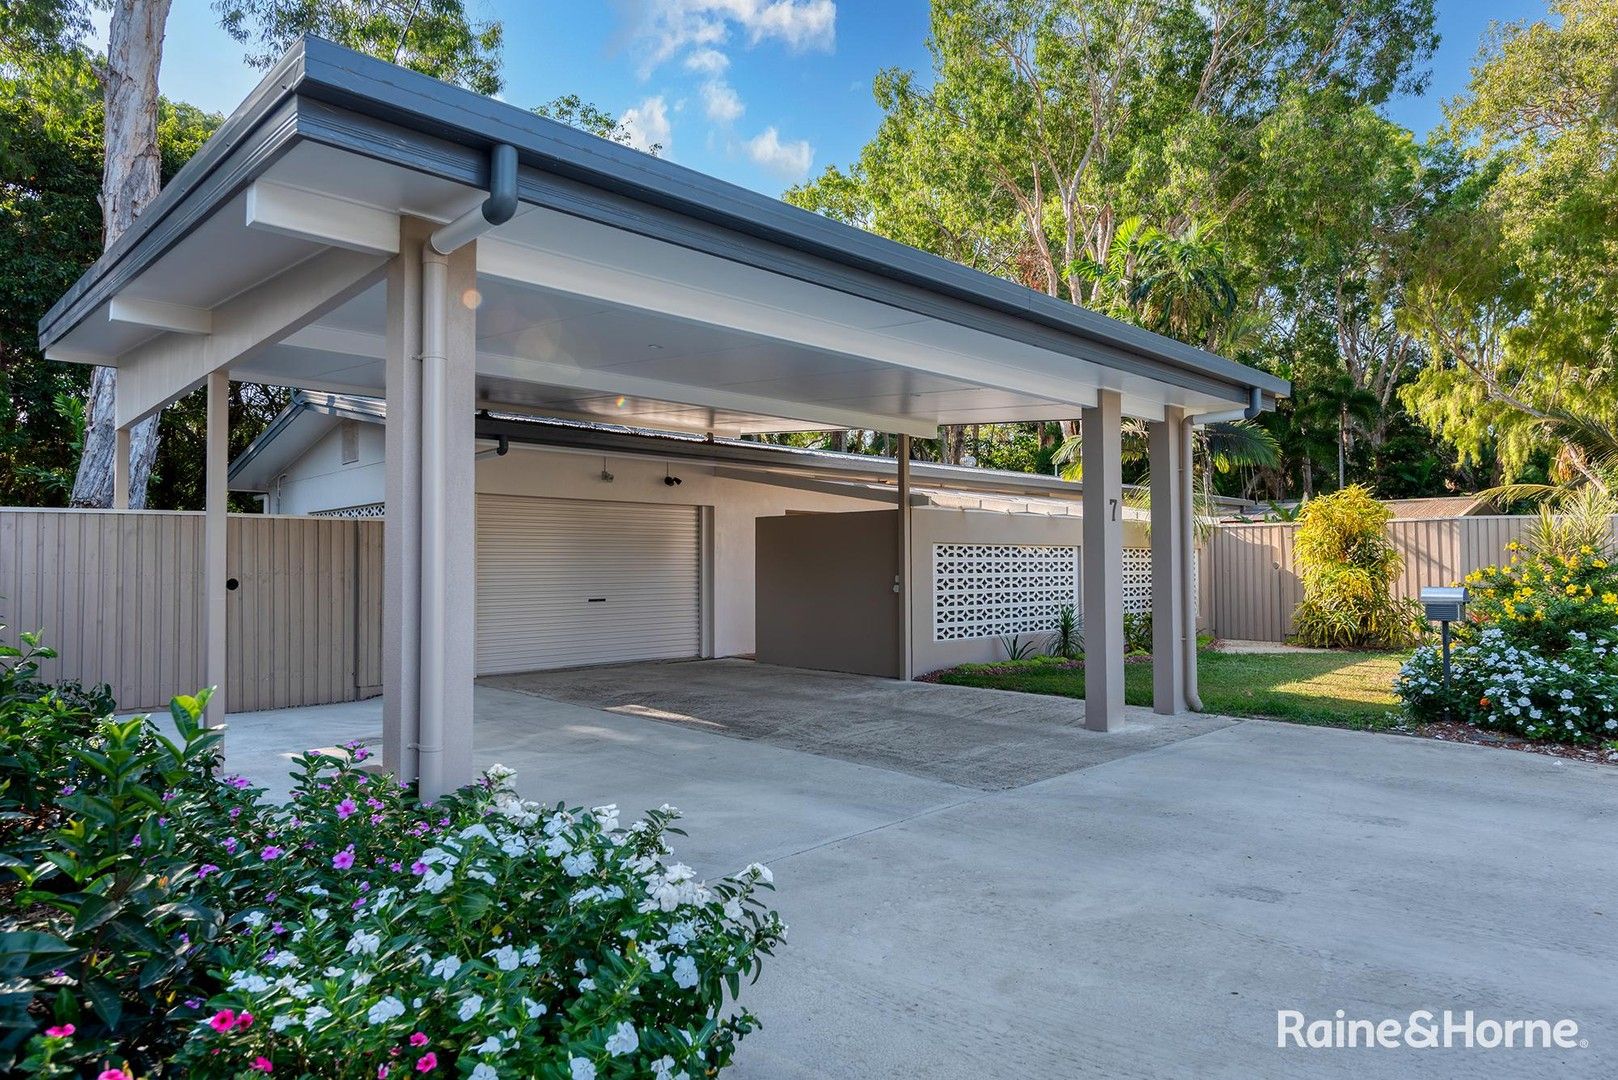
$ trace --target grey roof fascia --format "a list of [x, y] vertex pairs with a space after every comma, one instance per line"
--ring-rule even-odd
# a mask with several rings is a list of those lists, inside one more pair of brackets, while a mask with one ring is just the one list
[[[251, 179], [240, 166], [224, 181], [214, 175], [242, 141], [252, 139], [279, 105], [288, 113], [285, 136], [309, 138], [460, 182], [483, 183], [487, 147], [503, 141], [515, 146], [524, 167], [519, 188], [522, 200], [600, 221], [986, 330], [1234, 400], [1243, 400], [1248, 386], [1273, 396], [1289, 393], [1289, 383], [1274, 376], [626, 147], [509, 105], [316, 39], [307, 37], [296, 44], [123, 239], [81, 279], [41, 322], [41, 342], [48, 345], [126, 280], [177, 241], [187, 228]], [[168, 242], [149, 242], [160, 232]]]

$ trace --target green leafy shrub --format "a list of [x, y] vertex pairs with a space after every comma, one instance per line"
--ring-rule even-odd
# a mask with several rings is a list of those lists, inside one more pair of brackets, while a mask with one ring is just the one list
[[[306, 753], [296, 763], [294, 792], [286, 805], [267, 804], [245, 778], [214, 776], [220, 732], [199, 726], [206, 695], [175, 700], [175, 741], [148, 720], [88, 716], [37, 683], [37, 641], [22, 648], [10, 651], [0, 705], [5, 724], [0, 784], [8, 799], [2, 861], [19, 882], [0, 927], [0, 1073], [58, 1077], [121, 1069], [132, 1075], [472, 1076], [697, 1077], [717, 1075], [757, 1020], [731, 1004], [785, 932], [759, 896], [773, 881], [761, 865], [707, 885], [668, 856], [677, 811], [667, 806], [622, 829], [616, 807], [541, 806], [518, 797], [504, 768], [432, 805], [359, 765], [367, 752], [355, 743], [344, 757]], [[61, 738], [44, 732], [51, 719], [67, 721]]]
[[1074, 605], [1065, 603], [1059, 610], [1056, 627], [1052, 633], [1049, 648], [1049, 654], [1054, 657], [1072, 659], [1083, 653], [1082, 629]]
[[1359, 648], [1398, 648], [1414, 643], [1424, 631], [1419, 608], [1413, 601], [1393, 598], [1391, 586], [1401, 571], [1402, 559], [1384, 533], [1392, 514], [1363, 487], [1356, 485], [1308, 501], [1299, 516], [1295, 553], [1305, 596], [1294, 614], [1294, 631], [1301, 644], [1320, 647]]
[[1512, 543], [1509, 564], [1476, 571], [1465, 580], [1471, 595], [1467, 622], [1455, 628], [1450, 692], [1443, 691], [1441, 652], [1436, 645], [1419, 648], [1402, 669], [1396, 689], [1409, 715], [1424, 721], [1445, 716], [1535, 739], [1580, 743], [1603, 742], [1618, 738], [1618, 572], [1604, 551], [1587, 543], [1565, 555], [1553, 544], [1527, 552]]
[[1153, 621], [1151, 611], [1144, 612], [1125, 612], [1123, 618], [1124, 644], [1126, 655], [1150, 655], [1153, 647]]

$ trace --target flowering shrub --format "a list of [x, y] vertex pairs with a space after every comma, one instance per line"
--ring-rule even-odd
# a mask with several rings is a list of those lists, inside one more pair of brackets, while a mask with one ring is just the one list
[[[691, 1078], [718, 1074], [757, 1020], [728, 1006], [785, 932], [758, 894], [773, 884], [762, 865], [710, 885], [667, 857], [677, 811], [667, 806], [622, 829], [616, 807], [542, 806], [516, 796], [510, 771], [495, 767], [478, 783], [427, 806], [387, 778], [361, 770], [362, 746], [343, 757], [308, 753], [297, 760], [293, 796], [285, 806], [266, 805], [246, 779], [213, 776], [218, 734], [198, 726], [205, 698], [176, 701], [177, 744], [146, 721], [98, 721], [92, 736], [30, 782], [50, 811], [25, 860], [20, 837], [7, 833], [5, 860], [24, 885], [0, 932], [0, 975], [8, 980], [0, 1071], [49, 1076], [294, 1076]], [[21, 779], [0, 760], [0, 784]]]
[[1547, 553], [1525, 554], [1513, 543], [1509, 563], [1474, 572], [1465, 580], [1471, 594], [1467, 623], [1457, 627], [1449, 695], [1443, 692], [1441, 655], [1437, 645], [1419, 648], [1404, 666], [1395, 688], [1409, 712], [1419, 719], [1436, 719], [1448, 709], [1450, 717], [1536, 739], [1583, 743], [1618, 739], [1618, 573], [1601, 553], [1588, 545], [1571, 554]]

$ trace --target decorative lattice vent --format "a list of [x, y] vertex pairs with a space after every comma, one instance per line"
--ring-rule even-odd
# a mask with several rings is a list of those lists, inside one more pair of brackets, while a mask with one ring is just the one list
[[346, 518], [384, 518], [385, 504], [381, 503], [372, 503], [342, 508], [318, 511], [314, 511], [310, 516], [323, 517]]
[[1078, 548], [1073, 546], [966, 544], [934, 544], [933, 553], [935, 640], [943, 641], [1006, 636], [1052, 630], [1063, 605], [1079, 606]]
[[[1151, 568], [1152, 560], [1150, 548], [1125, 548], [1123, 552], [1123, 607], [1125, 612], [1138, 614], [1149, 613], [1152, 608]], [[1193, 557], [1193, 575], [1194, 607], [1200, 574], [1200, 560]]]

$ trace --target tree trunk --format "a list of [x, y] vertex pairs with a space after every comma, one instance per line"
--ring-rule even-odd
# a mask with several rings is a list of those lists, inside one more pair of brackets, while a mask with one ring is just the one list
[[[105, 82], [104, 171], [101, 195], [104, 223], [104, 248], [109, 248], [129, 229], [140, 212], [158, 195], [161, 186], [160, 159], [157, 141], [158, 85], [165, 26], [172, 0], [115, 0], [111, 17]], [[105, 507], [112, 504], [116, 370], [100, 367], [93, 374], [87, 408], [83, 452], [70, 503], [75, 506]], [[130, 507], [144, 507], [147, 486], [158, 447], [157, 414], [139, 423], [131, 432]]]

